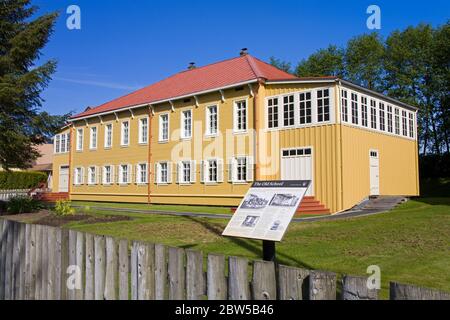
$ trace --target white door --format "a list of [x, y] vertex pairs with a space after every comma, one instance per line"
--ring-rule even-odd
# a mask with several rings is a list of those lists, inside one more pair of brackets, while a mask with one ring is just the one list
[[68, 192], [69, 176], [69, 167], [67, 166], [62, 166], [60, 167], [59, 176], [59, 187], [58, 191], [61, 192]]
[[370, 168], [370, 195], [373, 196], [378, 195], [380, 194], [379, 181], [379, 152], [376, 150], [371, 150], [369, 154], [370, 156], [369, 164]]
[[310, 196], [314, 195], [313, 174], [313, 169], [312, 148], [297, 148], [293, 149], [282, 150], [281, 166], [281, 180], [311, 180], [311, 186], [307, 191], [305, 195]]

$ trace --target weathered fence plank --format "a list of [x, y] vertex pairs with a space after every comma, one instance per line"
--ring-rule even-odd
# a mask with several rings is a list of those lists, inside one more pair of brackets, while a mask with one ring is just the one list
[[12, 275], [13, 253], [13, 235], [14, 231], [13, 222], [9, 221], [7, 221], [7, 238], [6, 247], [5, 270], [5, 290], [4, 288], [5, 294], [5, 300], [11, 300], [12, 298]]
[[31, 275], [31, 249], [32, 245], [31, 234], [32, 225], [30, 224], [26, 224], [25, 227], [25, 238], [24, 242], [25, 250], [25, 258], [24, 279], [24, 299], [29, 301], [30, 297]]
[[227, 280], [225, 274], [225, 255], [209, 254], [207, 262], [207, 292], [208, 300], [227, 300]]
[[19, 291], [18, 299], [21, 300], [25, 300], [25, 285], [26, 267], [26, 263], [25, 259], [26, 249], [25, 250], [26, 242], [26, 224], [20, 222], [19, 227], [19, 244], [20, 242], [19, 251], [19, 270], [20, 274], [19, 289], [18, 293]]
[[254, 261], [253, 266], [252, 296], [253, 300], [276, 300], [277, 296], [277, 290], [275, 269], [275, 265], [273, 262], [263, 261]]
[[37, 257], [36, 250], [36, 225], [31, 225], [30, 245], [30, 258], [30, 274], [28, 275], [30, 280], [29, 290], [28, 295], [28, 299], [30, 300], [34, 300], [35, 298], [36, 285], [37, 269], [36, 261]]
[[310, 274], [309, 289], [310, 287], [310, 300], [336, 300], [336, 274], [331, 272], [317, 271], [311, 271]]
[[94, 277], [94, 300], [104, 300], [105, 276], [105, 238], [102, 236], [94, 236], [94, 250], [95, 254]]
[[374, 289], [369, 289], [367, 285], [367, 277], [362, 277], [345, 275], [342, 280], [342, 300], [377, 300], [378, 296], [378, 290]]
[[117, 298], [116, 290], [118, 277], [118, 265], [117, 248], [117, 244], [114, 238], [110, 237], [106, 237], [106, 268], [105, 283], [105, 287], [104, 296], [106, 300], [116, 300]]
[[49, 255], [48, 242], [48, 232], [49, 226], [42, 226], [42, 242], [41, 249], [42, 261], [41, 288], [41, 295], [40, 299], [43, 300], [47, 300], [48, 298], [48, 270], [49, 266], [48, 259]]
[[12, 289], [11, 296], [11, 300], [17, 300], [19, 294], [20, 274], [19, 259], [20, 253], [19, 255], [20, 250], [19, 229], [20, 224], [17, 222], [13, 222], [13, 253], [12, 268], [11, 291]]
[[55, 282], [55, 299], [62, 300], [67, 300], [66, 292], [68, 276], [67, 273], [67, 269], [69, 265], [68, 261], [69, 259], [68, 251], [69, 233], [67, 229], [62, 229], [58, 228], [56, 235], [56, 248], [57, 252], [56, 257], [56, 264], [55, 271], [56, 275]]
[[54, 283], [56, 272], [56, 244], [56, 232], [55, 228], [51, 227], [47, 227], [47, 240], [46, 247], [48, 254], [48, 258], [47, 262], [48, 266], [47, 273], [47, 300], [55, 300], [54, 293], [55, 283]]
[[128, 244], [128, 240], [120, 240], [119, 243], [119, 300], [129, 300], [129, 263]]
[[40, 300], [41, 298], [42, 275], [43, 271], [42, 270], [42, 248], [43, 244], [42, 241], [43, 231], [43, 227], [40, 225], [36, 225], [35, 228], [36, 232], [35, 233], [36, 236], [35, 241], [35, 260], [34, 264], [35, 274], [35, 290], [34, 297], [35, 295], [35, 300]]
[[184, 250], [180, 248], [170, 247], [168, 250], [168, 270], [169, 292], [169, 300], [185, 300], [185, 279], [184, 256]]
[[160, 244], [156, 244], [155, 247], [155, 300], [163, 300], [168, 298], [168, 293], [167, 270], [167, 251], [165, 246]]
[[5, 298], [5, 267], [6, 253], [7, 231], [6, 224], [6, 220], [0, 220], [0, 300], [4, 300]]
[[140, 242], [138, 246], [137, 266], [138, 276], [138, 282], [137, 280], [138, 288], [138, 295], [137, 300], [155, 300], [155, 261], [154, 246], [153, 244], [143, 243]]
[[301, 300], [309, 298], [309, 279], [308, 279], [310, 271], [306, 269], [290, 267], [282, 265], [279, 265], [278, 272], [279, 300]]
[[130, 262], [131, 266], [131, 299], [133, 300], [137, 300], [138, 298], [138, 253], [139, 243], [135, 241], [132, 243], [131, 254]]
[[186, 300], [202, 300], [206, 294], [205, 289], [205, 278], [203, 270], [203, 256], [202, 252], [198, 251], [190, 250], [186, 250]]
[[85, 260], [85, 234], [81, 232], [77, 232], [76, 235], [76, 246], [75, 255], [76, 259], [75, 260], [80, 279], [81, 279], [80, 284], [75, 290], [75, 299], [78, 300], [83, 300], [84, 296], [84, 291], [83, 289], [85, 281], [84, 273], [85, 269], [85, 264], [84, 266]]
[[94, 283], [95, 255], [94, 236], [91, 234], [85, 234], [85, 240], [86, 248], [85, 253], [86, 257], [85, 262], [86, 260], [85, 277], [85, 300], [93, 300], [95, 291], [94, 287]]
[[406, 284], [402, 284], [394, 282], [390, 282], [390, 300], [450, 300], [450, 293], [448, 293], [433, 289], [420, 287]]
[[[77, 239], [77, 235], [76, 231], [72, 230], [69, 230], [68, 256], [69, 266], [71, 266], [71, 272], [76, 272], [76, 270], [72, 270], [73, 266], [76, 266], [76, 262], [77, 254], [76, 256]], [[74, 282], [71, 284], [73, 285], [67, 286], [66, 291], [67, 289], [67, 299], [70, 300], [75, 300], [76, 298], [76, 283]], [[76, 277], [72, 277], [73, 281], [76, 281]]]
[[235, 257], [229, 257], [229, 274], [228, 281], [229, 279], [228, 292], [228, 298], [231, 300], [250, 300], [250, 292], [248, 278], [248, 259]]

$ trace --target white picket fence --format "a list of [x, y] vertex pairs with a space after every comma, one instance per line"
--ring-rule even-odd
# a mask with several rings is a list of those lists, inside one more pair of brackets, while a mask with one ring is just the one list
[[6, 190], [0, 190], [0, 201], [9, 201], [11, 198], [19, 196], [27, 196], [31, 189], [10, 189]]

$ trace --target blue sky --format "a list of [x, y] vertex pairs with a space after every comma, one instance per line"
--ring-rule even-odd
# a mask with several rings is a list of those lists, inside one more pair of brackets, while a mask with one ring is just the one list
[[[43, 110], [56, 114], [83, 110], [88, 106], [95, 106], [157, 81], [186, 68], [189, 62], [195, 61], [198, 66], [237, 56], [241, 47], [248, 47], [250, 53], [266, 61], [272, 56], [295, 63], [329, 44], [343, 45], [353, 36], [370, 32], [366, 26], [366, 10], [369, 5], [376, 4], [381, 8], [381, 35], [388, 35], [392, 30], [400, 29], [423, 22], [438, 25], [445, 23], [450, 17], [450, 0], [410, 1], [330, 1], [270, 0], [248, 1], [237, 0], [217, 1], [192, 0], [188, 1], [138, 0], [119, 1], [95, 0], [34, 0], [34, 4], [40, 7], [39, 13], [58, 10], [61, 14], [49, 43], [43, 51], [42, 59], [55, 58], [58, 62], [58, 69], [44, 95]], [[73, 3], [81, 8], [81, 30], [68, 30], [66, 26], [66, 8]]]

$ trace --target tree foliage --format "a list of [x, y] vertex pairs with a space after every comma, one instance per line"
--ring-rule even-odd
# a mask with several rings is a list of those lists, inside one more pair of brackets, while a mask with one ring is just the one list
[[40, 112], [43, 100], [41, 96], [42, 91], [46, 88], [56, 68], [56, 61], [52, 60], [41, 62], [41, 50], [48, 41], [57, 17], [56, 12], [34, 18], [37, 7], [31, 6], [29, 0], [3, 0], [0, 6], [0, 164], [4, 169], [15, 168], [28, 168], [39, 155], [36, 146], [48, 141], [55, 131], [65, 122], [66, 116], [52, 116], [44, 112]]

